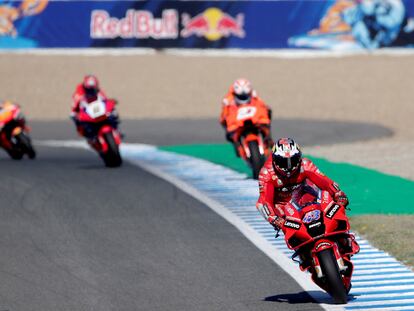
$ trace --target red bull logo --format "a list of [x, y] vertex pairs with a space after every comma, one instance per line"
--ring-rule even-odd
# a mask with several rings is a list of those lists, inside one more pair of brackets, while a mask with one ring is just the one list
[[213, 41], [219, 40], [223, 37], [228, 37], [232, 35], [241, 38], [245, 37], [245, 33], [243, 28], [244, 24], [244, 14], [239, 13], [235, 18], [217, 8], [209, 8], [202, 13], [192, 17], [188, 14], [184, 13], [182, 15], [182, 24], [183, 28], [181, 31], [181, 36], [185, 38], [194, 35], [200, 37], [204, 37], [208, 40]]
[[152, 38], [155, 39], [174, 39], [178, 37], [178, 13], [176, 10], [172, 9], [163, 10], [160, 18], [155, 18], [152, 12], [144, 10], [135, 10], [131, 9], [126, 12], [126, 16], [120, 19], [110, 16], [109, 12], [102, 10], [93, 10], [91, 15], [90, 32], [91, 38], [98, 39], [113, 39], [119, 37], [125, 39], [133, 38], [144, 39]]

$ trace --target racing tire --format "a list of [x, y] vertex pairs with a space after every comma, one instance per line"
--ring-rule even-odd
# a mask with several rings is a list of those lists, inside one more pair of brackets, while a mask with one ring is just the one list
[[318, 257], [322, 272], [325, 278], [326, 288], [328, 288], [328, 293], [333, 297], [335, 304], [346, 304], [348, 300], [347, 295], [347, 291], [343, 283], [342, 279], [335, 256], [332, 249], [325, 249], [318, 253]]
[[250, 151], [250, 161], [252, 170], [252, 174], [254, 179], [258, 179], [259, 174], [262, 167], [264, 163], [264, 159], [263, 155], [261, 155], [259, 151], [259, 147], [257, 141], [251, 141], [247, 143]]
[[122, 165], [122, 159], [119, 150], [118, 145], [117, 145], [113, 136], [112, 133], [107, 133], [103, 135], [103, 136], [108, 146], [108, 148], [107, 153], [103, 155], [103, 159], [106, 166], [109, 167], [118, 167]]
[[22, 150], [18, 149], [10, 149], [12, 150], [7, 150], [7, 152], [12, 159], [15, 160], [20, 160], [22, 159], [24, 154]]
[[26, 135], [27, 134], [21, 133], [16, 136], [16, 139], [21, 150], [22, 150], [23, 154], [27, 154], [27, 155], [29, 159], [33, 159], [36, 157], [36, 153], [33, 147], [30, 138]]

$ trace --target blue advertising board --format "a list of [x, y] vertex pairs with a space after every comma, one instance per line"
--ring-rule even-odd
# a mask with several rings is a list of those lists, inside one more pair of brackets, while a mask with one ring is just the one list
[[179, 48], [235, 48], [258, 49], [295, 48], [330, 49], [340, 50], [371, 49], [393, 46], [411, 47], [414, 43], [414, 1], [390, 0], [370, 0], [256, 1], [75, 1], [26, 0], [20, 1], [0, 1], [0, 48], [57, 48], [124, 47]]

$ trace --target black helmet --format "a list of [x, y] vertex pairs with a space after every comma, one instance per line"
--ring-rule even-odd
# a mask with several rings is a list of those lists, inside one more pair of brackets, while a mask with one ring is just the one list
[[273, 166], [276, 172], [281, 175], [285, 177], [289, 177], [293, 175], [299, 169], [301, 162], [302, 158], [302, 154], [299, 146], [293, 139], [289, 138], [280, 138], [274, 145], [272, 151], [272, 160]]

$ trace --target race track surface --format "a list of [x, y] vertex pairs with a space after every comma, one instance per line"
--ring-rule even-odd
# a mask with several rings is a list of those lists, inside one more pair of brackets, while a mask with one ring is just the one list
[[182, 192], [172, 185], [128, 164], [118, 169], [104, 169], [96, 154], [81, 150], [38, 147], [39, 157], [36, 161], [11, 161], [3, 153], [0, 157], [0, 168], [3, 178], [0, 187], [2, 195], [0, 214], [0, 310], [54, 310], [239, 310], [319, 310], [319, 306], [311, 301], [296, 283], [230, 225], [205, 206]]
[[[166, 145], [200, 143], [225, 143], [224, 132], [217, 119], [209, 119], [161, 119], [123, 120], [121, 124], [122, 131], [126, 134], [124, 141], [134, 143], [143, 143], [155, 145]], [[300, 144], [305, 146], [320, 145], [329, 145], [333, 144], [368, 140], [371, 139], [390, 136], [394, 133], [389, 129], [380, 125], [367, 123], [293, 119], [279, 119], [273, 121], [272, 126], [273, 138], [284, 137], [291, 137], [296, 139]], [[33, 121], [29, 123], [33, 130], [32, 137], [39, 140], [50, 139], [59, 139], [61, 140], [78, 138], [73, 123], [69, 121]]]

